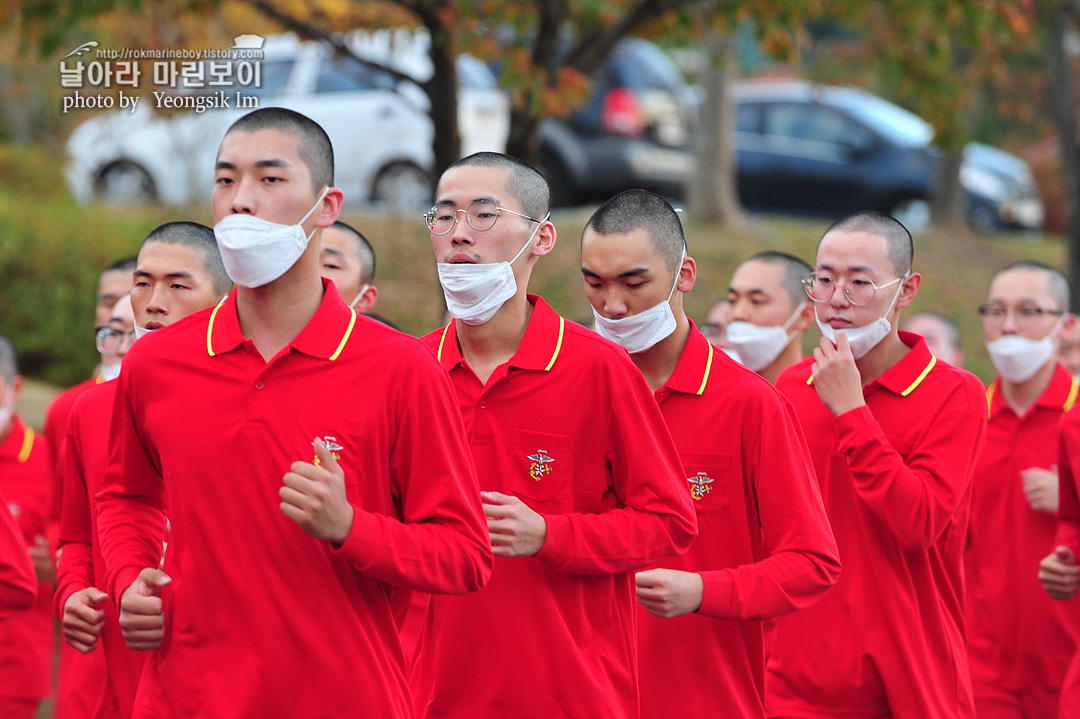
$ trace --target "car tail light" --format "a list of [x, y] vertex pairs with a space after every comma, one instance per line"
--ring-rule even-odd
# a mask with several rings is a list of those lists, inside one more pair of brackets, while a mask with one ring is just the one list
[[645, 116], [633, 92], [623, 87], [609, 92], [605, 98], [601, 119], [601, 125], [606, 132], [631, 137], [640, 137], [645, 133], [647, 125]]

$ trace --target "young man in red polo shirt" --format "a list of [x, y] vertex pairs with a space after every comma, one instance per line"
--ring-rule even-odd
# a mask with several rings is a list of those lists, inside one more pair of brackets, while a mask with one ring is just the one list
[[[23, 380], [19, 374], [15, 350], [9, 340], [0, 336], [0, 493], [7, 502], [7, 508], [16, 521], [26, 546], [40, 545], [50, 514], [52, 484], [52, 465], [45, 438], [26, 426], [15, 411]], [[30, 719], [35, 716], [40, 702], [50, 694], [54, 623], [49, 606], [54, 587], [51, 563], [44, 566], [35, 560], [33, 588], [37, 597], [27, 611], [0, 613], [0, 717], [15, 719]], [[24, 586], [14, 598], [20, 605], [24, 598]]]
[[[714, 349], [684, 313], [682, 298], [696, 283], [696, 262], [686, 254], [682, 226], [675, 211], [663, 198], [644, 190], [629, 190], [614, 197], [594, 213], [584, 229], [581, 248], [585, 293], [594, 310], [597, 331], [626, 347], [649, 385], [679, 449], [686, 477], [683, 487], [697, 510], [699, 536], [685, 554], [636, 575], [640, 659], [641, 717], [659, 719], [672, 716], [764, 718], [764, 650], [762, 620], [804, 607], [818, 600], [838, 580], [840, 562], [802, 434], [791, 406], [765, 379]], [[635, 339], [652, 324], [658, 327], [647, 342]]]
[[[125, 358], [110, 431], [115, 445], [98, 502], [99, 531], [107, 570], [105, 591], [119, 604], [121, 628], [129, 648], [151, 650], [135, 701], [133, 717], [347, 716], [359, 711], [378, 717], [409, 717], [411, 710], [396, 622], [413, 591], [463, 593], [479, 589], [491, 573], [491, 552], [472, 468], [448, 379], [419, 341], [356, 314], [319, 273], [319, 230], [336, 220], [343, 195], [333, 184], [333, 154], [329, 139], [316, 122], [289, 110], [268, 107], [244, 116], [228, 130], [218, 152], [212, 201], [219, 249], [228, 274], [239, 286], [220, 304], [140, 339]], [[172, 523], [163, 571], [156, 569], [162, 549], [157, 519], [165, 508]]]
[[376, 256], [373, 248], [365, 236], [353, 227], [341, 221], [337, 221], [323, 230], [320, 247], [320, 259], [322, 276], [332, 280], [340, 295], [359, 313], [367, 313], [373, 310], [378, 298], [378, 289], [375, 285]]
[[812, 269], [804, 261], [792, 255], [776, 251], [764, 251], [753, 256], [738, 266], [732, 276], [726, 298], [732, 308], [732, 320], [727, 327], [726, 340], [735, 351], [739, 361], [774, 384], [781, 371], [803, 359], [802, 341], [804, 332], [813, 322], [812, 304], [807, 299], [801, 282]]
[[440, 177], [436, 204], [427, 218], [444, 297], [454, 320], [425, 338], [454, 383], [477, 469], [496, 563], [488, 587], [468, 597], [433, 596], [431, 619], [412, 678], [420, 714], [429, 717], [511, 716], [520, 719], [555, 719], [559, 717], [629, 718], [638, 716], [637, 667], [633, 572], [684, 552], [696, 533], [694, 512], [677, 452], [645, 382], [622, 349], [558, 315], [538, 296], [525, 294], [535, 263], [554, 248], [557, 232], [548, 219], [549, 189], [546, 180], [530, 166], [505, 155], [483, 152], [458, 161]]
[[1033, 569], [1053, 545], [1058, 504], [1058, 426], [1063, 415], [1077, 401], [1080, 385], [1057, 360], [1055, 341], [1060, 329], [1077, 321], [1068, 312], [1070, 294], [1068, 281], [1061, 272], [1038, 262], [1022, 261], [1005, 268], [994, 277], [980, 311], [987, 349], [998, 375], [986, 392], [989, 415], [986, 446], [980, 456], [973, 481], [971, 517], [965, 554], [968, 654], [977, 713], [980, 719], [1051, 719], [1056, 716], [1061, 684], [1080, 637], [1080, 600], [1053, 602], [1044, 592]]
[[972, 472], [985, 435], [986, 411], [982, 385], [972, 374], [936, 360], [920, 337], [898, 330], [900, 311], [914, 300], [922, 277], [912, 271], [913, 248], [909, 232], [893, 218], [866, 211], [830, 226], [818, 244], [815, 271], [806, 282], [823, 338], [812, 357], [783, 371], [776, 386], [792, 401], [805, 434], [844, 567], [839, 583], [816, 605], [776, 620], [766, 676], [767, 716], [919, 719], [970, 718], [974, 716], [963, 625], [963, 548], [969, 515]]
[[[109, 448], [109, 419], [112, 413], [116, 382], [109, 382], [90, 390], [77, 401], [70, 416], [64, 466], [65, 498], [60, 538], [63, 551], [58, 568], [58, 584], [54, 604], [68, 645], [83, 653], [93, 653], [100, 642], [109, 675], [93, 687], [97, 693], [90, 717], [130, 717], [145, 654], [128, 649], [120, 631], [115, 607], [99, 587], [104, 586], [104, 570], [96, 528], [96, 495], [107, 467]], [[130, 304], [133, 309], [136, 332], [143, 333], [168, 326], [190, 314], [212, 306], [228, 293], [233, 285], [225, 272], [212, 229], [194, 222], [172, 222], [153, 230], [143, 242], [134, 273]]]

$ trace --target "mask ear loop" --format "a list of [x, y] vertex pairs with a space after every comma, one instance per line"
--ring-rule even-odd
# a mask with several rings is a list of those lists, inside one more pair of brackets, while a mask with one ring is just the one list
[[782, 326], [782, 328], [787, 335], [789, 341], [794, 338], [794, 333], [788, 330], [800, 314], [807, 303], [805, 299], [798, 304], [793, 312]]
[[[297, 224], [301, 226], [315, 211], [319, 206], [328, 193], [330, 188], [327, 186], [320, 195], [314, 204], [309, 210], [301, 219]], [[317, 226], [307, 236], [307, 240], [309, 243], [317, 229]]]
[[510, 260], [508, 264], [512, 265], [531, 244], [531, 242], [542, 225], [547, 222], [550, 217], [550, 212], [548, 212], [543, 220], [540, 221], [534, 229], [527, 240], [516, 255]]

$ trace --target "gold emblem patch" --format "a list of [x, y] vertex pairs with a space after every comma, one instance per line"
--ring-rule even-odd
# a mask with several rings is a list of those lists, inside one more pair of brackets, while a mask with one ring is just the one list
[[704, 472], [698, 472], [696, 476], [687, 479], [691, 486], [691, 497], [696, 501], [700, 501], [706, 494], [710, 493], [712, 489], [710, 485], [715, 481]]
[[[344, 448], [336, 442], [336, 438], [332, 436], [324, 436], [322, 439], [324, 445], [331, 453], [335, 461], [340, 460], [341, 456], [340, 453]], [[316, 455], [313, 462], [316, 466], [322, 466], [321, 461]]]
[[534, 454], [526, 457], [534, 462], [530, 468], [530, 475], [535, 481], [539, 481], [545, 477], [552, 469], [550, 465], [555, 459], [546, 454], [546, 450], [540, 449]]

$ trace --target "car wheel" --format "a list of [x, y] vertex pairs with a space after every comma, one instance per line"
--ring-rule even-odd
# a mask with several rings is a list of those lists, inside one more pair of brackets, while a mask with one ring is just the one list
[[409, 163], [402, 162], [389, 165], [379, 172], [373, 184], [372, 200], [391, 212], [400, 213], [427, 209], [433, 201], [434, 189], [430, 175], [421, 168]]
[[969, 217], [969, 221], [973, 228], [980, 232], [991, 232], [998, 228], [997, 217], [994, 211], [989, 207], [985, 205], [979, 205], [971, 210]]
[[113, 205], [141, 205], [154, 203], [157, 199], [157, 194], [153, 179], [144, 169], [134, 162], [123, 160], [109, 165], [102, 170], [95, 181], [95, 197], [100, 202]]
[[906, 198], [893, 207], [889, 214], [904, 225], [912, 234], [921, 234], [927, 232], [931, 225], [931, 215], [930, 204], [927, 200], [919, 198]]
[[536, 169], [547, 180], [550, 187], [550, 205], [555, 208], [562, 207], [567, 207], [575, 204], [578, 198], [572, 182], [562, 163], [551, 154], [544, 151], [540, 156]]

